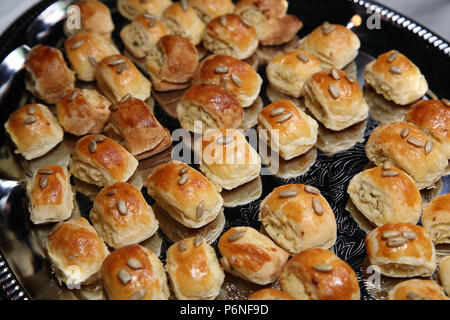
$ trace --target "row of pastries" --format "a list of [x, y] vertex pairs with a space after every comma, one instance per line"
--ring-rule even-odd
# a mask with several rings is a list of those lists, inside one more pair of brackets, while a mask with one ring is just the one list
[[[218, 244], [219, 257], [208, 240], [198, 235], [177, 241], [168, 249], [165, 267], [153, 251], [139, 244], [157, 233], [159, 221], [139, 189], [128, 183], [141, 161], [168, 149], [172, 142], [170, 131], [160, 123], [146, 103], [152, 92], [186, 89], [177, 104], [176, 111], [181, 128], [202, 135], [192, 146], [195, 153], [202, 155], [198, 170], [180, 161], [171, 161], [155, 168], [145, 181], [147, 192], [163, 213], [191, 231], [204, 227], [219, 217], [227, 203], [226, 194], [259, 178], [263, 160], [240, 129], [246, 113], [258, 100], [263, 80], [247, 60], [260, 46], [281, 45], [292, 40], [302, 25], [298, 18], [287, 14], [288, 1], [240, 0], [235, 6], [231, 1], [191, 0], [178, 2], [149, 0], [117, 0], [119, 13], [130, 21], [119, 33], [126, 50], [122, 56], [110, 38], [114, 25], [108, 8], [98, 0], [77, 1], [81, 13], [82, 29], [74, 31], [65, 24], [64, 54], [58, 49], [43, 45], [35, 46], [27, 55], [26, 87], [40, 103], [23, 105], [10, 115], [4, 127], [20, 155], [29, 160], [44, 156], [62, 141], [65, 133], [79, 137], [71, 157], [69, 169], [53, 163], [39, 168], [27, 184], [30, 218], [34, 224], [59, 222], [48, 235], [44, 245], [55, 276], [70, 288], [100, 281], [109, 299], [168, 299], [171, 295], [179, 299], [215, 299], [220, 293], [226, 272], [259, 285], [269, 285], [279, 279], [281, 289], [267, 288], [252, 294], [248, 299], [361, 299], [358, 278], [351, 266], [330, 251], [337, 239], [336, 219], [330, 204], [316, 187], [300, 184], [287, 184], [276, 188], [263, 199], [259, 207], [260, 231], [244, 226], [231, 228], [221, 235]], [[348, 190], [351, 200], [375, 228], [366, 237], [366, 249], [371, 263], [380, 267], [381, 274], [393, 277], [431, 276], [436, 270], [435, 244], [449, 242], [448, 196], [442, 196], [429, 203], [422, 213], [420, 190], [434, 185], [445, 173], [448, 162], [450, 108], [448, 100], [421, 100], [428, 88], [425, 78], [407, 57], [394, 50], [381, 55], [365, 68], [365, 81], [379, 94], [399, 105], [414, 104], [404, 121], [379, 126], [371, 135], [366, 145], [366, 155], [378, 167], [362, 171], [351, 180]], [[360, 45], [358, 37], [344, 26], [325, 22], [287, 52], [272, 56], [266, 68], [268, 83], [290, 98], [275, 101], [255, 113], [258, 135], [286, 163], [315, 151], [321, 127], [336, 133], [352, 127], [368, 118], [369, 108], [355, 77], [344, 70], [357, 56]], [[71, 218], [74, 198], [70, 182], [71, 177], [102, 188], [95, 198], [88, 218]], [[411, 292], [422, 298], [446, 298], [440, 286], [430, 280], [410, 281], [397, 286], [388, 297], [403, 300]], [[440, 271], [442, 284], [449, 295], [450, 264], [442, 258]], [[77, 88], [76, 79], [83, 82], [96, 82], [96, 88]], [[204, 57], [198, 52], [201, 43], [210, 54]], [[300, 108], [292, 99], [302, 99], [305, 108]], [[430, 288], [436, 295], [422, 293], [423, 287]], [[422, 216], [422, 227], [416, 225]]]

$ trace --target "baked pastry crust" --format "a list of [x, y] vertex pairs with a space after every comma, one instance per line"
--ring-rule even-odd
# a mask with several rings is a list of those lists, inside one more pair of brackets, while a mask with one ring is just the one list
[[172, 4], [172, 0], [144, 0], [146, 1], [138, 0], [118, 0], [117, 3], [118, 10], [121, 15], [129, 20], [132, 20], [141, 15], [146, 13], [151, 14], [157, 17], [161, 15], [164, 10]]
[[197, 14], [200, 18], [205, 24], [209, 23], [212, 19], [225, 14], [233, 12], [235, 6], [231, 0], [187, 0], [188, 4], [195, 10]]
[[[218, 248], [222, 256], [220, 260], [225, 271], [254, 283], [265, 285], [274, 282], [279, 276], [283, 267], [289, 258], [289, 254], [281, 248], [276, 245], [270, 238], [250, 227], [232, 227], [221, 236], [218, 243]], [[234, 239], [238, 234], [242, 234], [238, 239]]]
[[450, 194], [444, 194], [434, 199], [429, 203], [425, 206], [422, 217], [422, 222], [423, 226], [428, 232], [434, 244], [445, 243], [450, 243]]
[[[391, 100], [400, 105], [405, 105], [413, 102], [424, 96], [428, 89], [428, 85], [426, 80], [416, 65], [404, 55], [396, 51], [392, 50], [380, 55], [376, 60], [369, 63], [366, 67], [364, 73], [365, 82], [375, 89], [377, 93], [382, 94], [386, 99]], [[398, 53], [396, 57], [391, 63], [389, 58], [396, 52]], [[396, 73], [392, 72], [392, 67], [397, 68]]]
[[450, 256], [445, 256], [447, 257], [442, 257], [439, 264], [439, 280], [444, 290], [448, 297], [450, 294]]
[[282, 290], [298, 300], [360, 300], [360, 290], [356, 273], [345, 261], [338, 258], [335, 254], [328, 250], [316, 248], [305, 250], [297, 254], [290, 259], [282, 271], [280, 278], [280, 283]]
[[100, 34], [105, 36], [109, 36], [113, 31], [115, 26], [114, 25], [109, 8], [104, 4], [101, 1], [91, 0], [88, 1], [78, 1], [72, 5], [78, 6], [80, 14], [81, 26], [81, 30], [72, 28], [69, 24], [69, 20], [68, 19], [64, 25], [64, 32], [66, 36], [70, 36], [80, 31], [89, 31], [96, 32]]
[[248, 296], [247, 300], [294, 300], [292, 297], [280, 290], [272, 288], [266, 288], [254, 292]]
[[445, 295], [443, 289], [436, 282], [432, 280], [416, 279], [411, 279], [398, 283], [394, 288], [389, 291], [388, 296], [388, 300], [449, 300]]
[[[311, 248], [322, 248], [327, 249], [333, 246], [336, 240], [337, 232], [336, 220], [333, 211], [325, 198], [321, 195], [307, 192], [304, 184], [287, 184], [276, 188], [268, 195], [264, 198], [260, 205], [259, 218], [265, 230], [275, 242], [291, 254], [295, 254], [301, 251]], [[283, 197], [284, 193], [290, 193], [291, 191], [293, 195], [289, 197]], [[317, 213], [316, 208], [322, 208], [322, 214]]]
[[[379, 272], [384, 275], [399, 278], [419, 276], [430, 276], [436, 271], [436, 253], [430, 237], [426, 230], [419, 226], [408, 223], [388, 223], [373, 230], [367, 235], [365, 241], [367, 254], [371, 264], [379, 267]], [[415, 239], [406, 239], [413, 234], [415, 235]], [[392, 238], [390, 233], [395, 234]]]

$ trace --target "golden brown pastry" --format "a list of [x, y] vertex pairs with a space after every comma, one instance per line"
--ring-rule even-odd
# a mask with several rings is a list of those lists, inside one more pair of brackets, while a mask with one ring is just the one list
[[168, 34], [168, 29], [154, 16], [150, 14], [144, 14], [133, 19], [131, 23], [125, 26], [120, 32], [120, 36], [126, 48], [132, 55], [134, 57], [138, 59], [144, 58], [162, 36]]
[[197, 155], [201, 158], [200, 169], [210, 181], [221, 188], [228, 190], [233, 189], [256, 178], [259, 174], [261, 169], [261, 160], [259, 155], [255, 149], [248, 143], [244, 135], [240, 130], [234, 129], [210, 129], [205, 132], [202, 137], [195, 141], [194, 149]]
[[339, 131], [349, 127], [367, 118], [368, 114], [369, 108], [363, 97], [362, 92], [356, 80], [347, 75], [345, 71], [333, 69], [317, 72], [306, 81], [303, 87], [303, 94], [306, 107], [313, 115], [318, 120], [328, 129]]
[[375, 225], [380, 226], [386, 223], [408, 222], [414, 224], [418, 222], [420, 218], [422, 209], [422, 197], [413, 179], [408, 174], [386, 163], [384, 167], [377, 167], [368, 169], [354, 176], [351, 180], [347, 190], [353, 203], [363, 215]]
[[264, 285], [274, 282], [279, 276], [283, 267], [289, 258], [289, 254], [281, 248], [276, 245], [270, 238], [250, 227], [232, 227], [221, 236], [218, 243], [218, 248], [222, 256], [220, 260], [222, 266], [227, 272], [257, 284]]
[[59, 124], [63, 127], [65, 131], [78, 136], [94, 133], [101, 133], [110, 115], [110, 110], [111, 102], [94, 89], [80, 89], [76, 88], [71, 90], [61, 99], [57, 102], [56, 107], [57, 116]]
[[93, 0], [83, 1], [78, 1], [74, 3], [79, 9], [80, 18], [81, 26], [77, 26], [72, 23], [74, 22], [71, 18], [67, 19], [64, 25], [64, 31], [66, 36], [70, 36], [80, 31], [89, 31], [96, 32], [102, 35], [107, 36], [111, 34], [114, 29], [114, 25], [109, 8], [104, 4], [100, 1]]
[[297, 107], [294, 103], [289, 100], [280, 100], [270, 104], [262, 109], [258, 115], [258, 131], [268, 145], [274, 150], [278, 152], [283, 159], [288, 160], [305, 153], [313, 147], [317, 140], [318, 130], [318, 125], [316, 121]]
[[157, 17], [161, 15], [164, 10], [172, 4], [171, 0], [117, 0], [117, 6], [120, 14], [129, 20], [132, 20], [139, 16], [143, 14], [151, 14]]
[[428, 232], [434, 244], [445, 243], [450, 243], [450, 194], [444, 194], [434, 199], [429, 203], [425, 206], [422, 217], [422, 222], [423, 226]]
[[446, 99], [440, 100], [422, 100], [416, 103], [410, 110], [404, 120], [413, 124], [433, 138], [436, 142], [440, 143], [448, 159], [450, 159], [450, 102]]
[[102, 187], [114, 184], [116, 182], [125, 182], [133, 175], [139, 162], [119, 144], [106, 136], [98, 134], [92, 134], [81, 138], [77, 143], [73, 152], [70, 168], [70, 173], [82, 181]]
[[315, 29], [301, 41], [299, 48], [304, 50], [316, 56], [321, 62], [323, 68], [333, 68], [342, 69], [357, 57], [360, 45], [360, 41], [354, 32], [342, 25], [325, 23]]
[[84, 81], [95, 81], [95, 71], [97, 64], [97, 62], [108, 56], [119, 54], [119, 52], [112, 42], [96, 32], [86, 31], [82, 31], [67, 39], [64, 44], [66, 55], [78, 79]]
[[268, 235], [279, 245], [290, 253], [295, 254], [301, 251], [311, 248], [322, 248], [327, 249], [333, 246], [336, 240], [337, 232], [336, 220], [333, 212], [326, 199], [322, 196], [317, 188], [301, 184], [287, 184], [276, 188], [268, 195], [264, 199], [260, 204], [259, 219]]
[[47, 165], [38, 169], [34, 174], [32, 179], [27, 185], [27, 192], [29, 203], [30, 218], [33, 223], [37, 224], [60, 221], [68, 219], [71, 215], [73, 207], [73, 196], [70, 183], [70, 177], [66, 169], [58, 165]]
[[368, 234], [365, 239], [366, 249], [370, 264], [379, 267], [379, 272], [384, 275], [392, 277], [397, 277], [401, 278], [419, 276], [430, 276], [435, 272], [436, 266], [436, 257], [435, 250], [430, 237], [426, 230], [419, 226], [408, 223], [388, 223], [375, 229]]
[[197, 15], [195, 10], [187, 3], [188, 2], [184, 0], [182, 1], [174, 3], [164, 10], [161, 17], [161, 22], [167, 26], [171, 34], [179, 35], [186, 38], [195, 45], [201, 44], [201, 38], [205, 25], [202, 21]]
[[248, 296], [247, 300], [294, 300], [292, 297], [280, 290], [272, 288], [266, 288], [254, 292]]
[[105, 128], [105, 133], [123, 146], [134, 156], [138, 159], [143, 159], [160, 152], [168, 148], [172, 143], [170, 132], [160, 124], [146, 103], [138, 99], [131, 98], [119, 104], [112, 113], [108, 123]]
[[208, 129], [219, 128], [239, 128], [242, 122], [244, 115], [244, 110], [241, 105], [232, 94], [221, 87], [216, 85], [205, 85], [197, 83], [187, 90], [182, 96], [177, 105], [177, 114], [182, 128], [194, 132], [200, 133]]
[[378, 127], [373, 131], [368, 140], [365, 147], [367, 157], [377, 165], [382, 166], [384, 162], [389, 161], [396, 167], [408, 173], [415, 181], [420, 190], [432, 185], [444, 174], [448, 161], [439, 143], [434, 143], [426, 134], [409, 123], [399, 122], [393, 122], [393, 123], [382, 125]]
[[282, 45], [295, 40], [297, 32], [303, 27], [303, 23], [294, 15], [287, 14], [281, 17], [269, 19], [265, 22], [257, 25], [255, 27], [261, 45], [267, 46], [271, 46]]
[[141, 242], [152, 236], [158, 230], [158, 222], [155, 218], [152, 209], [147, 203], [140, 191], [132, 185], [125, 182], [117, 182], [110, 186], [104, 188], [96, 195], [89, 217], [99, 235], [110, 247], [119, 248], [124, 246]]
[[258, 96], [262, 85], [262, 80], [258, 73], [247, 63], [226, 55], [213, 55], [206, 58], [200, 63], [196, 72], [194, 75], [194, 82], [198, 82], [211, 85], [219, 85], [230, 92], [241, 104], [245, 108], [251, 106]]
[[357, 277], [355, 272], [345, 261], [338, 258], [335, 254], [328, 250], [316, 248], [305, 250], [297, 254], [288, 261], [281, 274], [280, 279], [280, 283], [282, 290], [297, 300], [360, 300], [360, 290]]
[[239, 15], [230, 13], [231, 14], [222, 15], [210, 21], [204, 30], [202, 38], [204, 47], [215, 54], [222, 54], [231, 56], [243, 60], [249, 58], [257, 49], [259, 42], [255, 29], [250, 25], [245, 23]]
[[113, 55], [103, 59], [98, 63], [95, 74], [99, 91], [105, 95], [111, 102], [118, 102], [128, 94], [135, 98], [137, 98], [145, 101], [151, 95], [151, 82], [145, 78], [132, 62], [126, 57], [122, 55]]
[[450, 294], [450, 256], [446, 256], [441, 258], [439, 265], [439, 279], [442, 286], [444, 290], [448, 297]]
[[5, 129], [11, 138], [17, 149], [15, 152], [21, 154], [25, 159], [29, 160], [40, 157], [51, 150], [63, 140], [63, 131], [56, 119], [48, 108], [41, 104], [28, 104], [19, 108], [12, 113], [5, 124]]
[[166, 211], [176, 220], [187, 227], [194, 228], [198, 228], [203, 226], [214, 220], [218, 215], [221, 209], [223, 203], [223, 199], [209, 180], [199, 172], [191, 167], [179, 161], [172, 161], [156, 168], [149, 177], [147, 183], [147, 189], [148, 193], [157, 203], [161, 207]]
[[145, 63], [148, 72], [153, 82], [154, 89], [158, 91], [167, 91], [186, 88], [189, 87], [194, 73], [198, 65], [198, 57], [196, 48], [187, 38], [175, 35], [165, 35], [159, 39], [158, 43], [148, 52]]
[[412, 279], [398, 283], [394, 288], [389, 291], [388, 296], [388, 300], [448, 300], [444, 293], [443, 289], [433, 280]]
[[99, 272], [103, 262], [109, 252], [106, 246], [94, 229], [84, 217], [74, 218], [67, 221], [58, 223], [48, 235], [45, 244], [46, 252], [53, 271], [60, 282], [64, 282], [70, 290], [82, 284], [92, 284], [98, 280]]
[[200, 18], [205, 24], [209, 23], [212, 19], [225, 14], [233, 12], [234, 8], [234, 3], [230, 0], [187, 0], [188, 4], [195, 10], [197, 14]]
[[67, 65], [60, 50], [44, 45], [39, 44], [35, 46], [27, 53], [26, 58], [25, 67], [27, 71], [25, 82], [26, 89], [32, 93], [37, 98], [42, 100], [47, 103], [51, 104], [55, 103], [66, 94], [66, 92], [74, 87], [75, 77]]
[[267, 77], [271, 85], [281, 92], [290, 96], [297, 98], [301, 96], [303, 86], [306, 80], [315, 73], [321, 71], [319, 60], [312, 55], [302, 50], [295, 50], [288, 53], [276, 55], [269, 63], [266, 69]]
[[166, 273], [163, 265], [156, 255], [149, 249], [137, 244], [133, 244], [115, 250], [107, 256], [101, 268], [101, 282], [110, 300], [167, 300], [170, 295]]
[[416, 65], [404, 55], [395, 50], [391, 50], [380, 55], [376, 60], [369, 63], [366, 67], [364, 73], [365, 82], [375, 89], [377, 93], [382, 94], [386, 99], [391, 100], [400, 105], [406, 105], [415, 101], [424, 96], [428, 89], [428, 85], [426, 80]]
[[201, 237], [191, 237], [175, 243], [167, 250], [167, 264], [166, 266], [172, 288], [178, 300], [213, 300], [219, 295], [225, 276], [213, 247], [212, 247]]

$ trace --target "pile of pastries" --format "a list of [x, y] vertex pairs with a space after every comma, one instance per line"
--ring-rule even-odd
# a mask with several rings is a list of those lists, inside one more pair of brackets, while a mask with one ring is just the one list
[[[314, 163], [320, 132], [331, 135], [358, 127], [364, 131], [370, 105], [349, 67], [358, 54], [360, 42], [355, 33], [344, 26], [325, 22], [301, 40], [295, 38], [303, 24], [297, 17], [287, 14], [287, 0], [240, 0], [234, 5], [231, 0], [117, 0], [118, 11], [129, 21], [119, 33], [125, 50], [121, 55], [110, 35], [115, 27], [108, 7], [96, 0], [76, 1], [81, 13], [81, 29], [73, 29], [66, 23], [64, 51], [41, 44], [33, 47], [26, 57], [26, 87], [38, 102], [20, 107], [10, 115], [5, 128], [19, 155], [29, 161], [50, 153], [68, 134], [78, 138], [68, 167], [50, 163], [37, 169], [27, 184], [30, 219], [34, 224], [56, 223], [45, 239], [46, 254], [57, 279], [71, 289], [100, 282], [109, 299], [214, 299], [219, 295], [226, 273], [266, 287], [251, 294], [247, 299], [360, 299], [360, 287], [355, 270], [331, 251], [337, 237], [336, 218], [331, 206], [316, 187], [302, 184], [287, 184], [274, 188], [259, 204], [260, 230], [245, 226], [234, 227], [206, 238], [201, 232], [223, 215], [223, 207], [234, 207], [261, 197], [261, 168], [268, 163], [246, 139], [242, 126], [247, 115], [264, 143], [280, 156], [279, 175], [284, 178], [297, 176]], [[412, 106], [403, 120], [382, 124], [369, 136], [365, 152], [374, 165], [353, 177], [347, 189], [351, 201], [372, 226], [365, 243], [369, 260], [384, 276], [400, 278], [429, 277], [435, 273], [437, 266], [435, 244], [450, 243], [450, 195], [441, 195], [423, 207], [420, 190], [433, 187], [446, 172], [450, 155], [450, 104], [449, 100], [422, 100], [429, 87], [418, 67], [400, 52], [391, 49], [366, 66], [364, 80], [376, 93], [399, 107]], [[174, 160], [158, 165], [145, 180], [146, 191], [156, 204], [150, 206], [139, 189], [128, 182], [141, 162], [166, 150], [172, 146], [172, 135], [158, 120], [146, 102], [154, 92], [167, 92], [184, 89], [175, 110], [181, 127], [200, 136], [190, 147], [195, 154], [209, 153], [212, 157], [203, 156], [198, 167]], [[430, 279], [404, 280], [389, 292], [389, 299], [447, 299], [450, 294], [450, 256], [440, 261], [440, 284]], [[71, 178], [102, 188], [95, 197], [89, 218], [71, 217], [74, 205]], [[174, 242], [167, 251], [165, 266], [153, 251], [140, 244], [157, 233], [161, 222], [170, 219], [179, 227], [162, 231], [168, 234], [181, 230], [190, 236], [173, 235]], [[284, 99], [273, 99], [270, 105], [252, 109], [258, 101], [263, 80], [248, 58], [255, 57], [264, 65], [269, 84]], [[211, 245], [218, 238], [218, 255]], [[240, 198], [231, 194], [240, 189]], [[273, 287], [278, 280], [280, 289]]]

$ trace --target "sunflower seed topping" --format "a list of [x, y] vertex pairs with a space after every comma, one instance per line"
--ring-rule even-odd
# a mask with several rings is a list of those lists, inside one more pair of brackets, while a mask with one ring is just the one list
[[242, 17], [241, 18], [242, 23], [248, 27], [252, 27], [252, 23], [248, 20]]
[[331, 96], [335, 99], [338, 99], [340, 95], [338, 88], [334, 85], [330, 83], [329, 86], [329, 92]]
[[322, 272], [331, 272], [333, 270], [333, 266], [329, 264], [325, 263], [321, 264], [318, 264], [313, 266], [312, 268], [317, 271]]
[[284, 190], [279, 193], [279, 197], [282, 198], [287, 198], [294, 197], [298, 195], [298, 190], [296, 189], [287, 189], [289, 190]]
[[117, 58], [119, 59], [115, 59], [109, 62], [108, 65], [109, 66], [115, 66], [123, 63], [124, 61], [125, 63], [125, 59], [123, 58]]
[[33, 105], [29, 107], [27, 111], [27, 112], [29, 115], [33, 115], [36, 111], [36, 105]]
[[408, 298], [406, 299], [413, 300], [422, 300], [422, 297], [418, 294], [414, 292], [408, 292], [406, 296]]
[[229, 69], [229, 67], [225, 65], [221, 65], [217, 66], [214, 70], [214, 72], [217, 74], [224, 74], [228, 73]]
[[117, 208], [120, 214], [122, 215], [126, 215], [128, 212], [127, 204], [126, 204], [124, 200], [119, 200], [117, 203]]
[[398, 171], [390, 170], [383, 170], [382, 172], [382, 176], [385, 177], [394, 177], [400, 174], [399, 173]]
[[178, 185], [183, 186], [181, 185], [185, 185], [188, 182], [189, 178], [189, 174], [183, 174], [178, 180]]
[[108, 196], [112, 196], [116, 194], [117, 190], [117, 189], [114, 188], [110, 190], [105, 194]]
[[186, 166], [184, 167], [180, 170], [178, 174], [179, 176], [183, 175], [188, 171], [189, 167], [190, 166]]
[[392, 74], [401, 75], [402, 73], [402, 69], [400, 67], [396, 66], [391, 66], [389, 69], [389, 70]]
[[292, 119], [293, 114], [291, 112], [287, 112], [289, 113], [286, 113], [282, 115], [278, 118], [276, 122], [278, 123], [282, 123], [290, 119], [291, 117]]
[[382, 239], [387, 239], [396, 237], [400, 236], [400, 232], [391, 230], [389, 231], [384, 231], [382, 234]]
[[39, 169], [38, 172], [40, 174], [50, 175], [54, 173], [55, 172], [51, 169]]
[[330, 73], [330, 74], [334, 80], [340, 80], [341, 78], [339, 73], [337, 69], [333, 68]]
[[126, 102], [131, 99], [131, 94], [127, 93], [129, 94], [124, 95], [120, 101], [119, 104], [122, 104]]
[[93, 67], [96, 67], [97, 65], [97, 61], [93, 56], [89, 55], [88, 54], [88, 59], [90, 63]]
[[203, 217], [204, 211], [204, 200], [202, 200], [199, 204], [196, 211], [196, 217], [197, 219], [201, 219], [202, 215]]
[[222, 79], [221, 77], [220, 86], [224, 89], [226, 89], [227, 85], [227, 80], [224, 76]]
[[222, 265], [225, 269], [230, 269], [230, 265], [227, 258], [224, 256], [220, 258], [220, 261]]
[[79, 48], [83, 45], [84, 41], [83, 40], [79, 40], [77, 41], [71, 45], [70, 49], [73, 50], [75, 50]]
[[299, 53], [297, 56], [297, 58], [303, 62], [304, 63], [310, 62], [309, 61], [308, 55], [307, 57], [304, 53], [303, 53]]
[[273, 109], [272, 109], [270, 113], [270, 116], [273, 117], [277, 116], [283, 113], [286, 109], [282, 107], [278, 107]]
[[321, 203], [317, 198], [313, 198], [312, 201], [313, 208], [317, 215], [322, 215], [324, 211]]
[[246, 230], [241, 230], [243, 231], [238, 231], [233, 233], [228, 236], [228, 240], [229, 242], [233, 242], [236, 241], [244, 236], [246, 232]]
[[155, 20], [157, 19], [151, 18], [149, 20], [148, 26], [149, 28], [153, 28], [156, 24], [157, 21]]
[[242, 86], [242, 82], [240, 78], [236, 75], [235, 74], [231, 74], [231, 79], [234, 84], [238, 87], [241, 87]]
[[392, 52], [389, 56], [387, 60], [388, 63], [392, 63], [395, 60], [398, 55], [398, 51], [393, 51], [395, 52]]
[[93, 139], [97, 142], [95, 143], [101, 143], [105, 141], [106, 139], [106, 137], [100, 135], [100, 136], [93, 137], [95, 138]]
[[355, 82], [355, 79], [353, 78], [348, 74], [345, 75], [347, 76], [345, 76], [348, 82], [353, 83]]
[[392, 166], [390, 162], [391, 161], [385, 161], [383, 164], [383, 170], [391, 170]]
[[157, 17], [156, 16], [152, 14], [147, 12], [148, 13], [144, 13], [143, 15], [146, 19], [155, 20]]
[[118, 65], [117, 65], [116, 69], [116, 73], [120, 75], [122, 73], [128, 68], [128, 64], [125, 62], [126, 63], [122, 63]]
[[328, 35], [335, 30], [335, 26], [332, 25], [328, 23], [329, 24], [324, 24], [322, 28], [324, 34], [327, 35]]
[[22, 125], [28, 125], [33, 123], [37, 121], [37, 118], [35, 116], [31, 116], [27, 118], [22, 122]]
[[408, 240], [413, 240], [417, 238], [417, 235], [413, 232], [409, 231], [405, 231], [402, 233], [402, 237]]
[[201, 245], [203, 241], [203, 237], [199, 235], [197, 235], [194, 240], [194, 247], [197, 248]]
[[402, 129], [402, 130], [400, 134], [402, 138], [406, 138], [409, 134], [410, 133], [410, 129], [409, 128], [406, 128]]
[[219, 21], [221, 25], [225, 27], [227, 23], [227, 19], [225, 15], [221, 15], [223, 16], [220, 16]]
[[72, 101], [78, 96], [79, 92], [76, 90], [75, 89], [69, 97], [68, 100], [71, 101]]
[[142, 269], [143, 267], [142, 263], [136, 258], [132, 257], [128, 259], [126, 263], [128, 267], [130, 267], [132, 269], [139, 270], [137, 269]]
[[422, 141], [416, 138], [412, 137], [408, 137], [407, 140], [407, 142], [414, 146], [419, 147], [424, 147], [425, 143]]
[[433, 146], [433, 142], [431, 140], [427, 140], [425, 144], [425, 154], [429, 154], [432, 150]]
[[391, 238], [387, 240], [387, 246], [390, 247], [398, 247], [404, 245], [407, 241], [406, 239], [402, 238]]
[[130, 300], [140, 300], [144, 299], [147, 293], [147, 291], [142, 289], [140, 289], [138, 290], [130, 296]]
[[131, 276], [127, 270], [125, 269], [120, 269], [117, 274], [118, 278], [123, 285], [127, 285], [131, 280]]
[[177, 247], [180, 252], [183, 252], [187, 250], [188, 248], [187, 243], [183, 240], [182, 240], [178, 243]]
[[450, 100], [444, 98], [440, 101], [442, 101], [442, 103], [448, 107], [450, 107]]
[[234, 137], [232, 136], [221, 136], [216, 139], [216, 142], [221, 145], [226, 145], [230, 143], [234, 140]]
[[41, 189], [45, 189], [47, 187], [49, 182], [48, 175], [41, 175], [39, 181], [39, 185]]
[[312, 186], [306, 185], [304, 189], [306, 192], [317, 195], [320, 194], [320, 190]]
[[96, 139], [91, 139], [91, 141], [89, 143], [88, 148], [91, 153], [95, 153], [97, 150], [97, 144], [95, 140]]
[[188, 9], [188, 4], [186, 0], [180, 0], [180, 3], [182, 10], [186, 12]]

